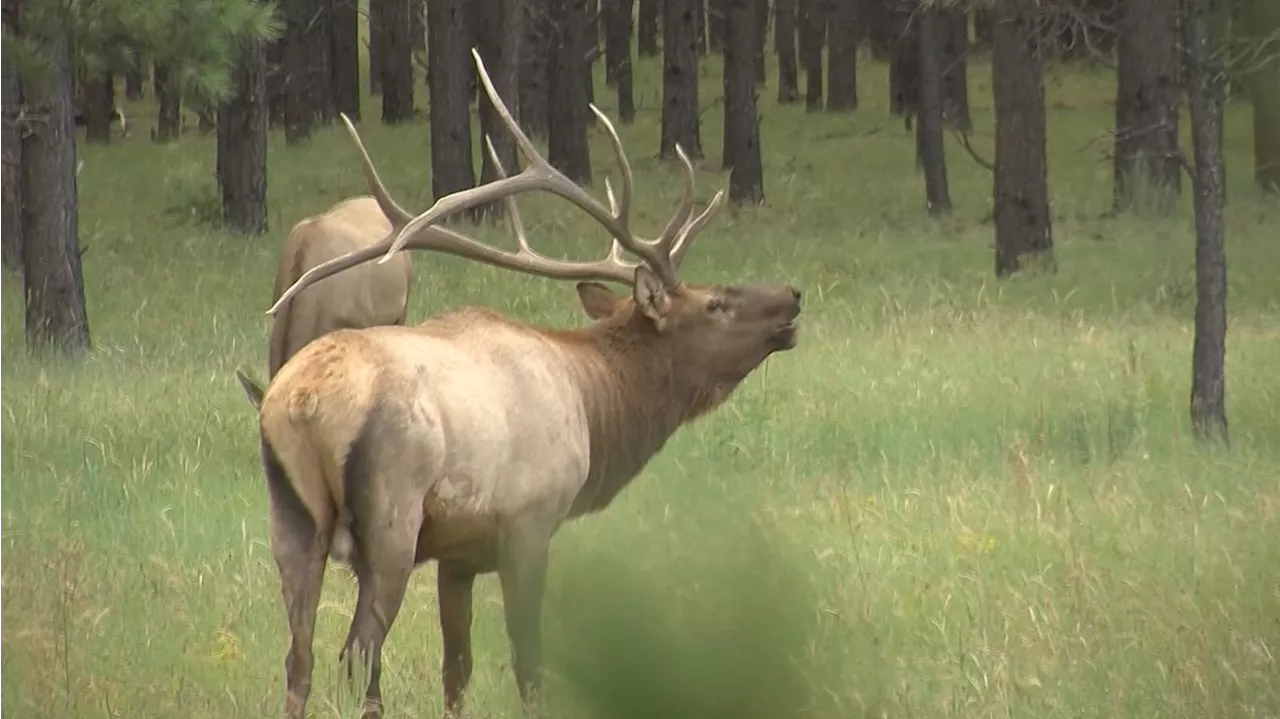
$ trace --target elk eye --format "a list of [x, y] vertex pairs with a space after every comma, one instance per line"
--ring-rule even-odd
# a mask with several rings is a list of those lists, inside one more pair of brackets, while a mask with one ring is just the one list
[[706, 309], [707, 313], [713, 313], [723, 311], [725, 306], [723, 300], [716, 298], [712, 298], [707, 302]]

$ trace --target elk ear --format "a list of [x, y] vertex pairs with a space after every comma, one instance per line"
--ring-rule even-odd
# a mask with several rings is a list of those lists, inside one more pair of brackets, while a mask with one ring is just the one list
[[597, 282], [581, 282], [576, 285], [576, 289], [581, 305], [590, 319], [596, 320], [611, 316], [623, 298], [617, 295], [604, 285]]
[[642, 265], [636, 268], [633, 298], [638, 309], [654, 323], [656, 329], [661, 333], [665, 327], [666, 316], [670, 307], [670, 298], [665, 285], [661, 279], [649, 269]]

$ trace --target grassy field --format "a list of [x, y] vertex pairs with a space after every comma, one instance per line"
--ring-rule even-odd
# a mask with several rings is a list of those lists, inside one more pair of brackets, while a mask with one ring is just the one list
[[[787, 280], [807, 290], [800, 347], [770, 360], [720, 412], [682, 431], [608, 512], [564, 527], [554, 544], [546, 620], [552, 699], [561, 716], [776, 717], [795, 707], [814, 717], [1280, 717], [1280, 281], [1280, 208], [1252, 187], [1248, 106], [1231, 106], [1227, 118], [1229, 317], [1227, 372], [1231, 449], [1207, 450], [1190, 441], [1187, 418], [1194, 292], [1189, 182], [1177, 217], [1098, 219], [1110, 204], [1111, 79], [1101, 72], [1053, 69], [1048, 80], [1051, 197], [1060, 270], [1054, 277], [993, 281], [988, 175], [948, 140], [954, 216], [928, 221], [910, 134], [887, 111], [887, 67], [863, 61], [859, 113], [832, 117], [775, 105], [772, 82], [760, 96], [767, 205], [724, 215], [701, 236], [684, 267], [690, 281]], [[270, 552], [254, 417], [232, 375], [238, 365], [263, 375], [273, 263], [290, 224], [364, 188], [349, 141], [335, 124], [302, 150], [270, 138], [270, 235], [248, 242], [213, 229], [213, 139], [192, 133], [169, 148], [147, 142], [152, 109], [136, 106], [134, 137], [106, 148], [82, 147], [81, 226], [94, 354], [80, 365], [34, 362], [23, 350], [20, 281], [3, 278], [3, 716], [8, 717], [257, 717], [280, 712], [287, 634]], [[552, 326], [584, 323], [569, 284], [509, 275], [446, 257], [418, 256], [412, 320], [461, 304], [481, 304]], [[384, 653], [384, 691], [390, 717], [438, 717], [442, 708], [433, 570], [418, 573]], [[653, 61], [640, 63], [638, 122], [622, 130], [637, 173], [637, 227], [659, 228], [679, 192], [678, 174], [657, 163], [659, 90]], [[496, 578], [477, 584], [472, 716], [517, 715]], [[426, 124], [382, 129], [370, 98], [362, 127], [370, 151], [402, 205], [423, 209], [431, 202]], [[352, 581], [331, 567], [319, 618], [314, 716], [339, 715], [337, 658], [355, 600]], [[594, 256], [606, 243], [595, 225], [553, 198], [531, 197], [521, 203], [534, 240], [552, 253]], [[720, 110], [704, 113], [700, 200], [728, 182], [719, 170]], [[989, 65], [970, 72], [976, 147], [991, 152]], [[602, 132], [591, 132], [598, 195], [611, 160]], [[721, 95], [718, 68], [703, 72], [703, 104]], [[614, 102], [599, 81], [600, 104], [609, 113]]]

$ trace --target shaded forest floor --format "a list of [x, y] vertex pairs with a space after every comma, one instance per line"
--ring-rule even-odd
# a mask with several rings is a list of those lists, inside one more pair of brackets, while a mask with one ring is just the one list
[[[794, 705], [817, 717], [1275, 716], [1280, 710], [1280, 381], [1275, 370], [1280, 351], [1280, 209], [1252, 187], [1248, 106], [1231, 105], [1227, 118], [1229, 309], [1227, 379], [1232, 448], [1208, 452], [1190, 441], [1187, 421], [1194, 294], [1190, 182], [1176, 217], [1108, 219], [1113, 82], [1102, 72], [1054, 69], [1048, 79], [1050, 188], [1060, 272], [1050, 277], [994, 281], [989, 176], [947, 138], [954, 216], [927, 220], [911, 134], [887, 113], [887, 68], [862, 57], [860, 111], [840, 117], [775, 105], [774, 68], [760, 98], [767, 205], [721, 216], [699, 239], [684, 266], [690, 281], [787, 280], [807, 290], [800, 348], [770, 360], [721, 411], [682, 431], [609, 511], [565, 527], [554, 543], [545, 630], [559, 716], [774, 716]], [[270, 137], [270, 234], [259, 240], [235, 239], [214, 227], [213, 138], [191, 133], [167, 148], [146, 141], [153, 110], [139, 104], [132, 139], [81, 151], [81, 233], [94, 355], [80, 366], [35, 362], [23, 352], [21, 282], [6, 275], [3, 286], [3, 716], [241, 717], [279, 713], [287, 636], [271, 554], [253, 416], [232, 374], [241, 365], [262, 376], [274, 261], [290, 224], [364, 188], [353, 148], [336, 123], [298, 150]], [[480, 304], [551, 326], [585, 323], [569, 284], [516, 276], [447, 257], [418, 256], [411, 321], [459, 304]], [[439, 716], [441, 697], [433, 570], [417, 573], [383, 657], [389, 717]], [[620, 129], [636, 170], [638, 228], [660, 228], [680, 191], [679, 174], [659, 164], [657, 63], [639, 61], [637, 124]], [[402, 205], [422, 210], [431, 202], [426, 121], [382, 129], [371, 97], [360, 125], [373, 158]], [[477, 583], [472, 716], [516, 716], [496, 578]], [[337, 657], [355, 599], [352, 581], [331, 567], [319, 618], [314, 715], [338, 715]], [[552, 255], [595, 256], [607, 246], [595, 224], [552, 197], [521, 199], [533, 242]], [[720, 165], [720, 70], [706, 63], [699, 201], [727, 184]], [[990, 68], [970, 68], [975, 147], [991, 152]], [[599, 129], [591, 137], [598, 196], [612, 159]], [[597, 102], [611, 114], [612, 93], [597, 77]]]

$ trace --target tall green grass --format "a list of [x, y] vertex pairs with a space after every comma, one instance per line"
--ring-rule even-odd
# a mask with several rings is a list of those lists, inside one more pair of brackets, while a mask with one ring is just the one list
[[[690, 281], [790, 280], [807, 290], [800, 347], [769, 360], [722, 410], [682, 431], [611, 509], [565, 527], [554, 543], [545, 622], [551, 703], [565, 716], [777, 716], [794, 709], [816, 717], [1276, 717], [1280, 711], [1280, 384], [1279, 208], [1252, 188], [1248, 107], [1230, 106], [1227, 118], [1229, 321], [1227, 378], [1232, 447], [1206, 450], [1189, 440], [1187, 418], [1194, 292], [1189, 188], [1173, 218], [1099, 218], [1110, 207], [1110, 164], [1103, 156], [1113, 85], [1101, 72], [1053, 69], [1048, 80], [1050, 183], [1059, 271], [1054, 277], [993, 281], [988, 175], [947, 139], [954, 216], [928, 220], [910, 133], [886, 113], [886, 67], [863, 62], [859, 112], [837, 117], [774, 104], [772, 83], [760, 91], [767, 205], [725, 214], [699, 238], [683, 269]], [[81, 230], [94, 353], [81, 363], [31, 360], [23, 350], [20, 281], [4, 277], [1, 337], [3, 364], [3, 713], [4, 717], [256, 717], [280, 712], [287, 633], [269, 548], [253, 415], [232, 375], [238, 365], [262, 375], [273, 265], [290, 224], [364, 188], [352, 147], [336, 125], [299, 150], [270, 137], [270, 235], [251, 241], [214, 229], [213, 140], [193, 133], [168, 148], [146, 142], [149, 107], [136, 107], [134, 138], [108, 147], [82, 147]], [[476, 303], [550, 326], [585, 323], [568, 284], [514, 276], [447, 257], [418, 256], [411, 317]], [[390, 717], [438, 716], [442, 709], [433, 571], [416, 574], [384, 654], [384, 692]], [[679, 174], [657, 161], [658, 75], [654, 61], [639, 62], [639, 120], [621, 130], [637, 174], [637, 227], [660, 227], [678, 194]], [[517, 715], [496, 579], [477, 585], [473, 716]], [[431, 202], [425, 124], [383, 129], [371, 98], [361, 128], [372, 156], [403, 205], [423, 209]], [[313, 714], [334, 717], [342, 703], [337, 658], [355, 600], [347, 573], [330, 569], [319, 617]], [[551, 254], [594, 256], [607, 246], [598, 228], [560, 201], [538, 195], [520, 200], [532, 238]], [[703, 114], [699, 200], [727, 183], [719, 169], [720, 109]], [[978, 149], [991, 148], [989, 66], [975, 65], [969, 78]], [[591, 135], [597, 194], [612, 160], [598, 128]], [[719, 70], [710, 62], [703, 74], [703, 104], [719, 96]], [[598, 102], [610, 113], [611, 92], [597, 79]], [[506, 243], [500, 227], [481, 234]]]

